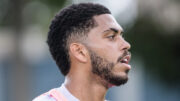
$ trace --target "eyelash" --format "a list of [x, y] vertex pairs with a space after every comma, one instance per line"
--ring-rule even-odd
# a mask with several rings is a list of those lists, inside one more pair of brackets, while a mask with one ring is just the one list
[[108, 38], [112, 40], [113, 38], [113, 41], [116, 35], [112, 35], [108, 37]]
[[[107, 37], [111, 40], [114, 40], [117, 35], [113, 34], [113, 35]], [[121, 33], [120, 36], [124, 39], [123, 35]]]

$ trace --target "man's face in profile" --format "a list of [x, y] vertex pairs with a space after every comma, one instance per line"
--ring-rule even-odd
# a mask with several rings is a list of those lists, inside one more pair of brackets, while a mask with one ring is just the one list
[[130, 44], [125, 41], [122, 36], [123, 30], [119, 24], [118, 24], [114, 18], [114, 17], [109, 14], [101, 14], [103, 15], [95, 16], [94, 18], [98, 25], [98, 26], [92, 29], [88, 34], [87, 42], [86, 45], [91, 59], [92, 71], [95, 75], [100, 76], [103, 80], [107, 81], [109, 85], [120, 85], [126, 83], [128, 79], [128, 71], [130, 70], [131, 66], [128, 64], [131, 57], [130, 53], [128, 51], [130, 48]]

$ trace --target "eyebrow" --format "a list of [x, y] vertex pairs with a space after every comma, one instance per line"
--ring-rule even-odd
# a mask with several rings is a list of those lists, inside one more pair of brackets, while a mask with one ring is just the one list
[[[119, 30], [115, 28], [111, 28], [109, 29], [104, 31], [103, 33], [107, 32], [112, 31], [117, 34], [118, 32], [119, 34]], [[123, 34], [124, 32], [122, 29], [120, 34]]]

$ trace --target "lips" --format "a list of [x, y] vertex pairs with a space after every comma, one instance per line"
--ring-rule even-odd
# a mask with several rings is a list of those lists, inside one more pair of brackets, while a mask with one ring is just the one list
[[130, 58], [131, 60], [131, 55], [127, 55], [125, 56], [121, 59], [120, 60], [121, 63], [129, 64]]

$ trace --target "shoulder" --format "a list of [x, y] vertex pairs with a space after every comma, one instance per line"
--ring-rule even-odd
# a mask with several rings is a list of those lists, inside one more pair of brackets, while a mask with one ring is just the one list
[[53, 97], [47, 94], [43, 94], [39, 96], [32, 100], [33, 101], [56, 101]]

